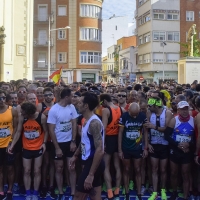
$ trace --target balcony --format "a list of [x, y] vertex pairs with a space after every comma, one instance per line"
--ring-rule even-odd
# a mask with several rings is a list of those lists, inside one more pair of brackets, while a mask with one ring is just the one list
[[138, 14], [137, 8], [134, 12], [134, 16], [135, 18], [139, 15]]
[[45, 15], [35, 15], [34, 18], [34, 22], [37, 23], [46, 23], [46, 25], [49, 21], [49, 16], [50, 18], [50, 22], [53, 23], [54, 23], [54, 15], [49, 15], [51, 16]]
[[[33, 46], [36, 47], [48, 47], [48, 39], [43, 39], [35, 38], [33, 41]], [[51, 38], [50, 45], [50, 46], [54, 46], [53, 38]]]
[[[33, 70], [38, 71], [47, 71], [48, 69], [48, 63], [45, 61], [37, 61], [39, 62], [35, 62], [33, 65]], [[52, 70], [56, 68], [56, 67], [55, 63], [51, 63], [50, 69]]]

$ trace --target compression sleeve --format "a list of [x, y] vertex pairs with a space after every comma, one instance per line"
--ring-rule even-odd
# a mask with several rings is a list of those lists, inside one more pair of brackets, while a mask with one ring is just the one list
[[170, 143], [168, 144], [174, 147], [177, 147], [178, 146], [178, 142], [174, 141], [174, 138], [173, 140], [172, 136], [174, 129], [170, 127], [167, 127], [164, 132], [165, 141], [166, 140]]

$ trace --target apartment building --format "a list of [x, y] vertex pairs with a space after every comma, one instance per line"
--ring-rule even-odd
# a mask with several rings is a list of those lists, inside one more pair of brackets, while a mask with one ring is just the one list
[[127, 16], [116, 16], [114, 15], [108, 19], [104, 19], [102, 22], [102, 42], [103, 40], [102, 47], [102, 53], [103, 57], [107, 55], [107, 50], [110, 46], [115, 45], [117, 40], [123, 37], [126, 37], [131, 36], [135, 34], [135, 24], [133, 23], [129, 23], [129, 17]]
[[[194, 24], [196, 24], [197, 30], [197, 36], [196, 34], [197, 39], [200, 39], [200, 1], [198, 0], [188, 0], [182, 1], [180, 0], [180, 11], [181, 9], [180, 18], [180, 42], [182, 43], [186, 43], [187, 41], [187, 33], [190, 27]], [[185, 50], [181, 45], [181, 52], [183, 52]]]
[[[34, 43], [33, 74], [35, 80], [47, 80], [48, 76], [47, 74], [48, 64], [48, 50], [49, 30], [50, 28], [50, 65], [51, 73], [62, 66], [63, 70], [62, 77], [66, 83], [71, 83], [76, 80], [80, 82], [88, 80], [98, 82], [99, 80], [99, 75], [101, 68], [101, 46], [102, 38], [101, 40], [102, 30], [102, 4], [103, 0], [50, 0], [34, 0], [34, 36], [33, 45]], [[62, 29], [62, 28], [70, 25], [71, 29]]]
[[3, 81], [9, 82], [10, 80], [14, 80], [26, 78], [30, 81], [32, 78], [32, 62], [33, 44], [32, 39], [33, 41], [33, 1], [27, 0], [20, 0], [16, 1], [10, 0], [1, 0], [0, 3], [0, 80]]
[[178, 77], [177, 68], [177, 61], [180, 57], [180, 44], [179, 46], [180, 38], [180, 0], [136, 0], [136, 8], [135, 17], [137, 21], [136, 30], [138, 38], [138, 64], [137, 75], [138, 79], [142, 80], [144, 79], [150, 82], [154, 81], [159, 82], [163, 80], [170, 80], [172, 79], [177, 81]]

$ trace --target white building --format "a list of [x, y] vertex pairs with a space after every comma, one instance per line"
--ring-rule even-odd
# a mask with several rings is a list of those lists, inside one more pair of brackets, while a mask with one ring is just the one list
[[26, 0], [16, 0], [18, 1], [10, 0], [0, 0], [0, 27], [5, 27], [4, 34], [7, 36], [4, 38], [5, 42], [0, 42], [0, 81], [7, 81], [21, 79], [23, 78], [32, 79], [32, 68], [33, 46], [33, 5], [34, 1]]
[[102, 22], [102, 57], [106, 56], [107, 54], [107, 48], [111, 46], [116, 45], [117, 40], [123, 37], [125, 37], [133, 35], [135, 28], [134, 24], [133, 23], [129, 23], [129, 17], [127, 16], [115, 16], [114, 14], [114, 16], [108, 19], [104, 19]]
[[150, 82], [153, 81], [159, 82], [163, 77], [163, 71], [164, 73], [164, 79], [168, 80], [172, 79], [177, 80], [178, 76], [177, 71], [177, 60], [179, 60], [180, 46], [179, 44], [180, 40], [180, 4], [179, 0], [137, 0], [135, 16], [137, 21], [137, 27], [136, 29], [138, 37], [138, 58], [139, 62], [138, 66], [139, 68], [137, 73], [138, 77], [142, 77]]
[[137, 47], [134, 47], [132, 46], [130, 47], [119, 51], [119, 82], [122, 83], [126, 83], [127, 81], [134, 82], [136, 81], [136, 77], [135, 75], [137, 71]]

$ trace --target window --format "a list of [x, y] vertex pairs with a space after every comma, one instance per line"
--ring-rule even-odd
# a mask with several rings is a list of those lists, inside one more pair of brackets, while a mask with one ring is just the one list
[[47, 32], [46, 30], [39, 30], [38, 35], [38, 44], [41, 45], [48, 45]]
[[[163, 53], [153, 53], [153, 62], [163, 62]], [[164, 56], [165, 58], [165, 55]]]
[[169, 13], [168, 15], [167, 13], [167, 19], [170, 20], [178, 20], [178, 14], [173, 14]]
[[66, 39], [66, 30], [58, 30], [58, 39]]
[[175, 63], [179, 60], [180, 56], [181, 55], [177, 54], [168, 53], [167, 56], [167, 62], [174, 63]]
[[165, 39], [165, 32], [153, 32], [153, 40], [156, 41], [156, 40], [159, 41], [164, 41]]
[[200, 10], [199, 12], [199, 19], [200, 17]]
[[38, 68], [42, 68], [46, 67], [47, 63], [47, 59], [46, 52], [38, 52]]
[[143, 17], [143, 23], [145, 23], [149, 21], [150, 21], [150, 15], [149, 14]]
[[143, 24], [142, 16], [139, 20], [138, 18], [138, 24], [141, 25]]
[[165, 15], [162, 13], [155, 13], [153, 16], [154, 19], [160, 19], [164, 20], [165, 19]]
[[66, 16], [67, 15], [66, 10], [66, 6], [58, 6], [58, 16]]
[[99, 29], [89, 28], [81, 28], [80, 31], [80, 39], [83, 40], [97, 41], [101, 41], [101, 31]]
[[180, 38], [179, 40], [179, 34], [180, 36], [179, 32], [167, 32], [167, 40], [170, 41], [175, 41], [179, 42]]
[[101, 53], [97, 52], [81, 52], [80, 55], [80, 63], [83, 64], [101, 64]]
[[61, 63], [66, 62], [66, 52], [59, 52], [58, 55], [58, 62]]
[[142, 57], [144, 57], [143, 63], [149, 63], [150, 61], [150, 54], [146, 54]]
[[117, 26], [115, 28], [117, 31]]
[[47, 6], [45, 5], [39, 5], [38, 8], [38, 21], [47, 21], [48, 19], [47, 10]]
[[148, 33], [144, 35], [144, 43], [150, 42], [150, 33]]
[[143, 37], [141, 35], [139, 38], [139, 45], [143, 44]]
[[139, 55], [139, 64], [142, 64], [143, 63], [142, 58], [143, 60], [143, 56], [141, 55]]
[[143, 0], [139, 0], [139, 6], [143, 4]]
[[194, 21], [194, 11], [186, 11], [186, 21]]
[[100, 7], [93, 5], [81, 4], [80, 9], [80, 16], [83, 17], [90, 17], [97, 18], [101, 19], [102, 15], [102, 9]]

